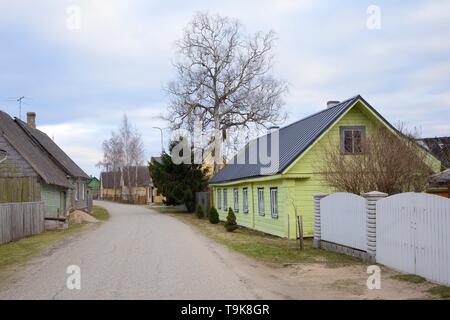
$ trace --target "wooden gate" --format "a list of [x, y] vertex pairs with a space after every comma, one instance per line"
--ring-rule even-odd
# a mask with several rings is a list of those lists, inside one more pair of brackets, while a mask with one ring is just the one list
[[367, 246], [366, 235], [366, 199], [360, 196], [354, 194], [338, 192], [330, 195], [321, 199], [320, 204], [321, 234], [321, 239], [330, 242], [365, 251]]
[[377, 236], [376, 260], [380, 263], [407, 273], [416, 274], [437, 282], [450, 285], [450, 200], [438, 196], [422, 193], [403, 193], [382, 199], [377, 202], [376, 220]]

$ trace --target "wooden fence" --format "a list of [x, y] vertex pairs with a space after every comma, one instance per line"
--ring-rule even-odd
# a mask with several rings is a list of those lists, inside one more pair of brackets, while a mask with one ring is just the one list
[[21, 238], [33, 235], [38, 234], [44, 231], [44, 221], [45, 209], [44, 202], [24, 202], [20, 203], [8, 203], [0, 204], [0, 244], [15, 241]]

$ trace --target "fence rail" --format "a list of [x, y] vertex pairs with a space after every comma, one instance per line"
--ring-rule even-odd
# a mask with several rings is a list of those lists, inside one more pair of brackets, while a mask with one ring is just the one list
[[44, 232], [44, 221], [45, 209], [44, 202], [24, 202], [22, 203], [8, 203], [0, 204], [0, 244], [15, 241], [21, 238]]

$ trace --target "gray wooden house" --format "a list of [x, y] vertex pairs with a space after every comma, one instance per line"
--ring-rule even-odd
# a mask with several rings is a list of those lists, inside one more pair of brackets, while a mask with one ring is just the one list
[[0, 110], [0, 203], [17, 202], [44, 201], [46, 209], [46, 219], [65, 219], [70, 211], [74, 209], [88, 210], [88, 191], [87, 184], [89, 177], [57, 144], [44, 133], [37, 129], [35, 123], [35, 113], [27, 113], [27, 124], [17, 118], [13, 118]]

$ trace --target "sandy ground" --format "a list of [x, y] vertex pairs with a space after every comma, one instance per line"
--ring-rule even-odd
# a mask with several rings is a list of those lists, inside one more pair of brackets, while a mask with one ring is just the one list
[[[425, 291], [430, 287], [429, 283], [417, 285], [390, 279], [395, 272], [383, 268], [381, 275], [381, 289], [368, 290], [366, 286], [367, 277], [366, 266], [354, 266], [330, 268], [323, 264], [303, 264], [280, 267], [263, 264], [228, 249], [204, 237], [195, 228], [167, 215], [163, 215], [143, 207], [105, 202], [98, 202], [110, 212], [111, 218], [106, 222], [59, 243], [25, 265], [3, 273], [0, 285], [0, 299], [227, 299], [422, 299], [431, 298]], [[78, 265], [81, 271], [81, 290], [69, 290], [65, 284], [69, 276], [66, 272], [69, 265]]]

